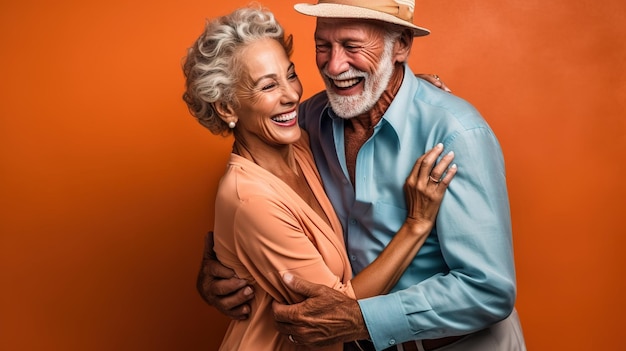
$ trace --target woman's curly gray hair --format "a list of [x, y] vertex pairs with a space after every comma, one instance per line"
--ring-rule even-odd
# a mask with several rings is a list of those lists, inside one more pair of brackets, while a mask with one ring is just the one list
[[227, 103], [237, 106], [238, 102], [235, 95], [236, 84], [239, 78], [236, 73], [241, 71], [237, 66], [241, 63], [237, 59], [238, 52], [248, 44], [254, 41], [264, 38], [271, 38], [277, 40], [285, 49], [286, 53], [290, 56], [292, 48], [292, 35], [285, 37], [284, 30], [270, 11], [258, 7], [244, 7], [236, 10], [230, 14], [207, 22], [204, 31], [188, 51], [183, 67], [186, 83], [186, 90], [183, 95], [183, 99], [186, 103], [191, 114], [204, 126], [214, 134], [228, 135], [231, 131], [227, 125], [218, 115], [214, 107], [214, 103]]

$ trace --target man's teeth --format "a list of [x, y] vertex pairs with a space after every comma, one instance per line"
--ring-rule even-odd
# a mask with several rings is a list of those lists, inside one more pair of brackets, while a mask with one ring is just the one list
[[354, 79], [342, 80], [334, 80], [334, 83], [337, 87], [342, 88], [346, 88], [354, 85], [358, 83], [359, 82], [359, 78], [352, 78]]
[[279, 122], [285, 122], [291, 120], [295, 118], [297, 114], [295, 110], [289, 113], [277, 116], [272, 118], [272, 120]]

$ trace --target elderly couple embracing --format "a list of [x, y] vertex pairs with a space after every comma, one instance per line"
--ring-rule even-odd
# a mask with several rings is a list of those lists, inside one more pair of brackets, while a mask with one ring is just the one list
[[525, 350], [524, 340], [515, 305], [516, 289], [510, 217], [503, 156], [497, 138], [481, 115], [467, 102], [453, 95], [436, 75], [414, 74], [407, 63], [414, 39], [430, 32], [413, 24], [415, 0], [330, 0], [295, 5], [296, 12], [317, 18], [315, 32], [316, 64], [327, 89], [304, 102], [295, 64], [290, 60], [292, 41], [270, 11], [255, 6], [236, 10], [228, 15], [208, 21], [204, 31], [188, 51], [183, 68], [186, 80], [184, 98], [192, 115], [215, 135], [233, 135], [233, 150], [216, 196], [214, 233], [209, 233], [197, 287], [207, 302], [232, 318], [220, 350]]

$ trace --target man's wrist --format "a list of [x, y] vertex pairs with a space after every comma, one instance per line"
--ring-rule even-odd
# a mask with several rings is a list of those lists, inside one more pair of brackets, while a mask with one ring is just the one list
[[360, 305], [359, 305], [357, 301], [356, 306], [356, 307], [358, 311], [357, 323], [356, 324], [357, 328], [354, 329], [358, 332], [357, 333], [356, 340], [368, 340], [370, 339], [370, 335], [366, 325]]

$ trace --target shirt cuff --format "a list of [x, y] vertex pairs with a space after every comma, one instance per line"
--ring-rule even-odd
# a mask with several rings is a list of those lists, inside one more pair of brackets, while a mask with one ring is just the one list
[[365, 323], [376, 350], [381, 350], [401, 343], [407, 341], [416, 339], [418, 333], [422, 331], [411, 327], [407, 315], [419, 312], [428, 311], [432, 309], [430, 305], [421, 292], [417, 291], [413, 291], [410, 302], [401, 300], [401, 294], [396, 293], [358, 300]]

